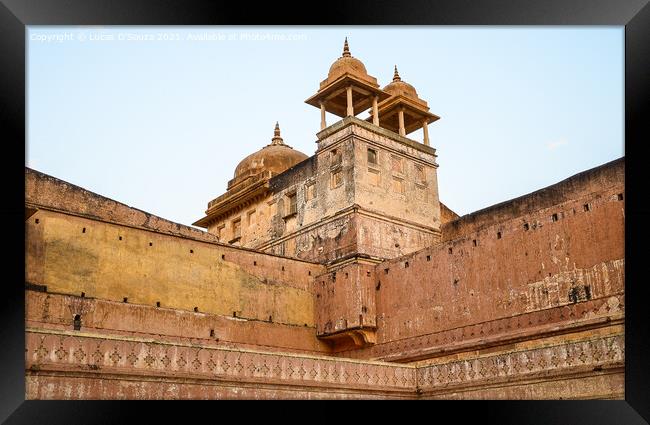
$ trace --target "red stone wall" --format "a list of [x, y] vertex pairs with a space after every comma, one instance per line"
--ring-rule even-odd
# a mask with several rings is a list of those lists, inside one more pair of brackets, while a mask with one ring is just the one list
[[624, 165], [624, 157], [582, 172], [550, 186], [520, 197], [491, 206], [464, 216], [457, 220], [451, 221], [442, 227], [442, 237], [445, 242], [477, 231], [484, 227], [515, 218], [537, 211], [583, 198], [595, 197], [598, 192], [605, 191], [616, 187], [623, 191], [625, 174]]
[[[158, 230], [127, 215], [116, 218], [108, 204], [97, 205], [105, 216], [92, 218], [89, 211], [73, 211], [82, 218], [56, 219], [77, 226], [77, 220], [123, 220], [126, 226], [174, 239], [187, 252], [186, 241], [201, 241], [218, 261], [235, 262], [241, 270], [231, 273], [232, 279], [246, 278], [245, 290], [270, 285], [313, 293], [314, 328], [251, 317], [245, 319], [191, 311], [58, 294], [27, 291], [26, 397], [30, 399], [119, 398], [528, 398], [622, 398], [624, 394], [624, 185], [623, 159], [580, 174], [541, 191], [477, 212], [444, 225], [442, 243], [375, 266], [358, 261], [326, 274], [324, 266], [219, 245], [164, 226]], [[329, 344], [315, 337], [363, 327], [376, 328], [376, 344], [359, 349]], [[29, 256], [43, 260], [53, 252], [33, 241], [43, 237], [41, 227], [32, 226], [26, 243]], [[52, 212], [65, 204], [32, 187], [30, 197], [48, 205], [42, 218], [66, 214]], [[79, 203], [98, 201], [73, 189], [73, 199], [81, 195]], [[71, 319], [81, 311], [81, 328], [75, 331]], [[203, 251], [195, 251], [192, 258], [196, 262]], [[374, 362], [378, 359], [397, 363]]]
[[[485, 228], [478, 232], [408, 256], [381, 264], [377, 275], [382, 287], [377, 295], [379, 338], [388, 341], [418, 335], [572, 303], [570, 293], [575, 292], [579, 298], [595, 299], [616, 295], [624, 292], [624, 224], [623, 203], [617, 200], [618, 189], [591, 199], [589, 213], [582, 210], [587, 199], [568, 203]], [[558, 221], [552, 222], [552, 214], [558, 214]], [[530, 230], [524, 231], [524, 223], [529, 223]], [[583, 294], [586, 286], [591, 296]]]
[[313, 327], [295, 326], [265, 321], [231, 317], [199, 312], [186, 311], [177, 309], [134, 304], [68, 295], [47, 293], [28, 290], [26, 294], [26, 328], [34, 329], [70, 331], [74, 329], [74, 315], [79, 314], [81, 321], [80, 332], [127, 337], [149, 338], [172, 343], [192, 343], [216, 347], [234, 347], [270, 351], [285, 351], [312, 354], [327, 354], [330, 350], [326, 343], [317, 339]]
[[314, 284], [314, 291], [316, 299], [315, 319], [317, 335], [322, 336], [330, 335], [350, 329], [371, 328], [376, 328], [375, 289], [374, 267], [370, 265], [354, 263], [343, 267], [334, 272], [316, 277]]
[[441, 223], [444, 227], [445, 224], [458, 219], [460, 216], [450, 209], [445, 205], [441, 202], [440, 204], [441, 218]]
[[105, 197], [38, 171], [25, 167], [25, 198], [26, 206], [43, 207], [58, 211], [63, 211], [101, 220], [123, 224], [175, 235], [196, 238], [207, 241], [218, 242], [216, 236], [195, 228], [176, 223], [170, 221]]
[[449, 346], [484, 347], [488, 337], [504, 342], [529, 329], [529, 340], [543, 330], [537, 327], [568, 327], [583, 320], [600, 320], [605, 323], [615, 317], [622, 321], [624, 311], [624, 188], [621, 176], [623, 161], [616, 161], [559, 183], [560, 189], [553, 187], [544, 190], [555, 194], [553, 198], [545, 197], [544, 201], [569, 199], [537, 210], [514, 213], [520, 205], [540, 206], [540, 194], [531, 194], [532, 200], [519, 198], [511, 208], [504, 204], [499, 208], [510, 212], [503, 221], [495, 221], [490, 212], [475, 215], [470, 223], [462, 223], [456, 227], [456, 237], [436, 246], [376, 265], [377, 346], [339, 353], [344, 356], [409, 361], [428, 356], [442, 355]]

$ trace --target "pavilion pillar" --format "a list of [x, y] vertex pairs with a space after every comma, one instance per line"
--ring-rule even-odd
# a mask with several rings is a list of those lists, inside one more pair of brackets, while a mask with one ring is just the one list
[[321, 130], [322, 130], [327, 126], [326, 121], [326, 115], [325, 102], [321, 101], [320, 103], [321, 117]]
[[426, 119], [425, 120], [424, 118], [422, 127], [423, 129], [424, 141], [423, 139], [424, 144], [428, 146], [430, 145], [428, 129], [428, 123]]
[[353, 100], [352, 93], [352, 86], [347, 86], [346, 90], [347, 94], [347, 116], [354, 116]]
[[373, 98], [372, 108], [373, 124], [377, 126], [379, 126], [379, 122], [378, 105], [378, 97], [376, 94]]
[[402, 108], [400, 108], [398, 112], [399, 128], [399, 135], [404, 136], [405, 136], [404, 117], [404, 109]]

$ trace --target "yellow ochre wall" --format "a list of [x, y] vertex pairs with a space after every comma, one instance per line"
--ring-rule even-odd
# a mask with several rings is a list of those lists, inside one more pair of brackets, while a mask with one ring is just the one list
[[[200, 312], [232, 316], [234, 311], [238, 317], [268, 321], [304, 326], [314, 326], [313, 300], [308, 282], [321, 266], [255, 253], [241, 252], [216, 244], [45, 210], [39, 210], [26, 221], [26, 279], [29, 283], [47, 286], [47, 292], [79, 295], [84, 292], [85, 296], [117, 301], [128, 298], [128, 303], [154, 305], [159, 301], [162, 308], [193, 310], [196, 306]], [[286, 280], [276, 278], [286, 274]]]

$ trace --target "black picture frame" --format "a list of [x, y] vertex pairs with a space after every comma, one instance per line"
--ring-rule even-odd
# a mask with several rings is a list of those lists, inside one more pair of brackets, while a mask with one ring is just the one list
[[[137, 0], [123, 1], [51, 0], [3, 0], [0, 6], [0, 40], [2, 111], [0, 115], [4, 137], [2, 175], [5, 189], [1, 212], [5, 222], [4, 270], [8, 272], [3, 286], [0, 362], [0, 419], [12, 423], [56, 423], [77, 424], [130, 422], [140, 414], [147, 415], [146, 423], [153, 423], [176, 412], [185, 414], [210, 413], [214, 420], [226, 420], [224, 404], [180, 405], [118, 402], [60, 401], [25, 401], [24, 310], [24, 245], [25, 75], [26, 26], [33, 25], [347, 25], [606, 25], [625, 26], [625, 54], [626, 248], [626, 297], [625, 401], [517, 401], [464, 404], [450, 402], [402, 407], [403, 420], [414, 420], [422, 415], [428, 420], [458, 422], [473, 416], [483, 423], [633, 424], [650, 422], [650, 374], [648, 366], [650, 351], [646, 284], [641, 278], [648, 239], [647, 221], [650, 213], [643, 195], [648, 176], [643, 149], [649, 141], [647, 106], [650, 97], [648, 77], [650, 73], [650, 7], [647, 0], [501, 0], [380, 2], [376, 1], [328, 2], [299, 5], [290, 3], [220, 3], [204, 1], [173, 1]], [[375, 404], [361, 408], [360, 420], [398, 410]], [[311, 414], [335, 421], [341, 420], [340, 412], [328, 411], [328, 405], [320, 405]], [[256, 411], [265, 416], [270, 411], [267, 403], [263, 409], [228, 408], [247, 420]], [[289, 409], [275, 409], [285, 416], [291, 416]], [[291, 14], [303, 9], [303, 17]]]

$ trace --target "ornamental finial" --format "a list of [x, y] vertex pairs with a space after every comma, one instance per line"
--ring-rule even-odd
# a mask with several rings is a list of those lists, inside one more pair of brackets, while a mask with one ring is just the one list
[[394, 74], [393, 81], [401, 81], [401, 79], [398, 72], [397, 66], [395, 64], [394, 70]]
[[344, 42], [343, 55], [341, 56], [346, 57], [351, 57], [350, 50], [349, 52], [349, 47], [347, 37], [346, 37]]
[[284, 144], [283, 141], [282, 137], [280, 135], [280, 129], [279, 124], [276, 120], [276, 123], [274, 131], [274, 136], [272, 139], [272, 145], [279, 145]]

